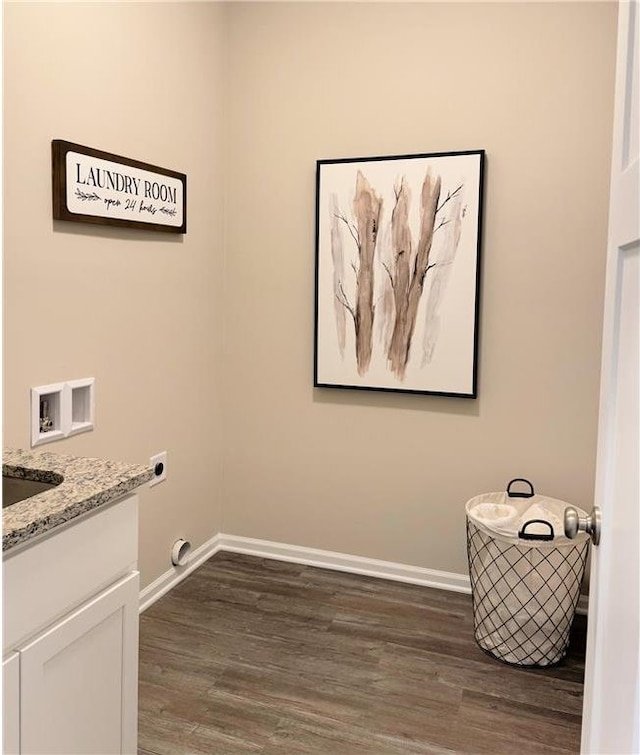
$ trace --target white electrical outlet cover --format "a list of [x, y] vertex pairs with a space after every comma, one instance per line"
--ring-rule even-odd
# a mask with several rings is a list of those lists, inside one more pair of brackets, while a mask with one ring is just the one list
[[[155, 455], [150, 458], [150, 465], [156, 473], [149, 483], [149, 486], [152, 487], [165, 480], [167, 476], [167, 452], [163, 451]], [[159, 473], [155, 470], [160, 470]]]

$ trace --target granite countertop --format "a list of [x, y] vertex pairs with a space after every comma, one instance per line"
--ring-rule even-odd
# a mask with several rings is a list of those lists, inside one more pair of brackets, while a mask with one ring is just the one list
[[154, 471], [149, 467], [95, 458], [83, 458], [53, 453], [26, 450], [4, 449], [2, 475], [44, 482], [61, 483], [56, 487], [11, 505], [3, 510], [3, 553], [59, 526], [81, 515], [113, 501], [152, 479]]

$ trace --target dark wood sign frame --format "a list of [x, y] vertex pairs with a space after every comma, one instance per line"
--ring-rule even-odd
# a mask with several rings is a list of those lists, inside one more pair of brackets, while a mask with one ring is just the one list
[[[170, 233], [185, 234], [187, 230], [187, 197], [186, 174], [110, 153], [63, 140], [52, 140], [52, 185], [53, 219], [107, 226], [114, 226]], [[153, 222], [147, 222], [90, 214], [71, 213], [67, 204], [67, 171], [66, 156], [69, 151], [130, 167], [178, 180], [182, 183], [182, 225], [174, 226]]]

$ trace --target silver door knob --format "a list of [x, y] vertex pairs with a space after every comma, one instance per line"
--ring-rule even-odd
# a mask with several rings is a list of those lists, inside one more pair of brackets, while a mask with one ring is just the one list
[[584, 532], [590, 536], [594, 545], [598, 545], [600, 541], [601, 527], [601, 513], [598, 507], [595, 506], [591, 514], [582, 518], [574, 507], [566, 507], [564, 513], [564, 528], [566, 537], [571, 539], [575, 538], [579, 531]]

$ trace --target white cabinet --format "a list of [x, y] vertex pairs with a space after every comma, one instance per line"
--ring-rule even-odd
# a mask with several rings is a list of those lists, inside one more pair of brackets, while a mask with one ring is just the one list
[[139, 574], [137, 570], [137, 497], [130, 496], [78, 520], [4, 560], [4, 692], [5, 752], [46, 755], [110, 755], [120, 753], [135, 754], [137, 746], [137, 690]]
[[2, 712], [3, 728], [3, 745], [2, 752], [6, 755], [14, 755], [20, 751], [19, 728], [20, 721], [19, 714], [20, 655], [14, 652], [5, 659], [2, 666], [3, 682]]
[[[55, 755], [71, 755], [135, 753], [135, 740], [137, 671], [138, 609], [139, 577], [135, 572], [87, 603], [20, 650], [20, 679], [21, 753]], [[129, 711], [128, 720], [123, 717], [123, 710]]]

